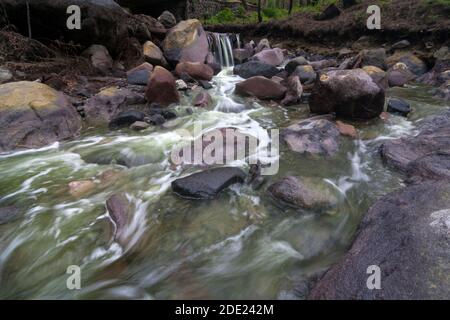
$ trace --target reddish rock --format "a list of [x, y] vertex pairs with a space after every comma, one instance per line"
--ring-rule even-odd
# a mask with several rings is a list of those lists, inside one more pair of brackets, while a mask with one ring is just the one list
[[188, 75], [197, 80], [203, 80], [210, 81], [214, 75], [214, 70], [209, 66], [203, 63], [197, 62], [182, 62], [178, 63], [175, 70], [178, 76], [182, 75], [184, 73], [188, 74]]
[[358, 133], [356, 129], [353, 125], [347, 124], [343, 122], [338, 120], [339, 121], [336, 121], [337, 128], [339, 131], [341, 135], [347, 136], [352, 138], [356, 138], [358, 135]]
[[278, 48], [273, 48], [275, 49], [267, 49], [262, 51], [258, 53], [253, 56], [253, 59], [273, 66], [278, 66], [283, 63], [284, 59], [284, 54], [282, 49]]
[[164, 67], [156, 66], [150, 78], [150, 80], [146, 90], [145, 97], [149, 103], [154, 103], [158, 104], [162, 106], [167, 106], [173, 103], [178, 103], [180, 99], [179, 96], [176, 85], [176, 80], [172, 74], [167, 70]]
[[246, 96], [253, 96], [262, 100], [266, 100], [275, 99], [275, 100], [282, 99], [285, 95], [287, 90], [284, 86], [279, 83], [261, 76], [256, 76], [243, 81], [237, 84], [235, 89], [235, 93], [239, 95]]

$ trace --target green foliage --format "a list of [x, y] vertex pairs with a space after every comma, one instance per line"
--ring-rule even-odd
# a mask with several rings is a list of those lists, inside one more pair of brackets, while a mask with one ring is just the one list
[[278, 19], [289, 16], [288, 15], [288, 11], [287, 10], [274, 7], [270, 7], [263, 9], [262, 12], [264, 16], [270, 19]]

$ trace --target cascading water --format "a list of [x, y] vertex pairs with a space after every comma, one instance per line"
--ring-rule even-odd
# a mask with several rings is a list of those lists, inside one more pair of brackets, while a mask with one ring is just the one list
[[[220, 64], [222, 68], [229, 68], [234, 66], [233, 47], [231, 39], [229, 34], [217, 33], [210, 33], [209, 40], [210, 50], [213, 54], [216, 60]], [[240, 41], [238, 36], [236, 36], [236, 44], [239, 49]]]

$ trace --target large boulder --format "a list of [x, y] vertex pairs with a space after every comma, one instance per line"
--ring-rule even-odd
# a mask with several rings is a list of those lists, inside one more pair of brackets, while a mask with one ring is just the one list
[[314, 85], [309, 102], [311, 112], [320, 114], [335, 113], [339, 116], [351, 118], [366, 119], [374, 118], [380, 115], [383, 110], [385, 98], [385, 93], [383, 89], [379, 87], [365, 71], [361, 69], [356, 69], [352, 70], [333, 70], [321, 75]]
[[33, 82], [21, 81], [23, 82], [14, 82], [0, 85], [0, 152], [8, 151], [20, 148], [35, 148], [44, 146], [54, 142], [74, 137], [79, 134], [81, 127], [81, 119], [76, 110], [69, 102], [66, 96], [44, 84]]
[[[376, 202], [364, 217], [353, 245], [340, 262], [331, 267], [310, 292], [309, 299], [325, 299], [404, 300], [427, 299], [450, 299], [450, 279], [448, 275], [450, 268], [450, 235], [449, 231], [450, 211], [450, 184], [446, 182], [426, 182], [409, 186], [385, 196]], [[367, 285], [370, 279], [369, 266], [377, 266], [380, 271], [380, 288], [370, 290]]]
[[180, 76], [185, 73], [187, 74], [194, 79], [198, 80], [202, 80], [209, 81], [213, 78], [214, 74], [214, 70], [209, 66], [203, 63], [197, 62], [181, 62], [177, 64], [175, 71], [178, 76]]
[[406, 52], [398, 51], [393, 55], [387, 58], [386, 61], [387, 66], [390, 67], [394, 66], [396, 63], [401, 62], [405, 64], [408, 68], [410, 72], [411, 72], [416, 76], [420, 76], [426, 73], [428, 69], [426, 63], [414, 54], [410, 52]]
[[146, 98], [149, 103], [154, 103], [158, 104], [162, 106], [167, 106], [173, 103], [178, 103], [180, 99], [177, 88], [176, 84], [176, 80], [172, 74], [167, 70], [162, 67], [157, 66], [153, 71], [148, 84], [145, 95]]
[[404, 86], [404, 85], [415, 77], [409, 70], [405, 63], [401, 63], [403, 62], [398, 62], [389, 69], [387, 73], [388, 83], [390, 87], [400, 87]]
[[267, 78], [271, 78], [280, 72], [280, 70], [274, 66], [264, 63], [256, 61], [251, 61], [238, 65], [234, 67], [234, 74], [238, 75], [243, 78], [246, 79], [256, 76], [263, 76]]
[[163, 44], [163, 49], [165, 57], [172, 63], [185, 62], [199, 62], [204, 63], [209, 51], [209, 47], [207, 37], [202, 25], [199, 20], [193, 19], [186, 20], [179, 23], [168, 32]]
[[222, 167], [207, 170], [192, 174], [186, 177], [178, 179], [172, 182], [172, 190], [180, 197], [191, 199], [213, 199], [223, 190], [229, 186], [236, 183], [243, 183], [246, 177], [246, 175], [241, 169], [232, 167]]
[[260, 62], [274, 66], [278, 66], [282, 64], [284, 60], [284, 54], [282, 49], [278, 48], [273, 48], [275, 49], [270, 49], [264, 50], [254, 55], [252, 59], [253, 59]]
[[287, 88], [275, 81], [266, 78], [262, 76], [256, 76], [243, 81], [237, 84], [235, 88], [235, 93], [242, 96], [252, 96], [262, 100], [268, 100], [272, 99], [277, 100], [281, 99], [286, 95]]
[[269, 194], [276, 200], [277, 200], [284, 204], [298, 208], [318, 210], [331, 207], [337, 204], [338, 200], [336, 193], [329, 184], [328, 184], [321, 179], [317, 178], [300, 177], [288, 176], [270, 185], [268, 189]]
[[[72, 42], [88, 46], [93, 43], [104, 45], [112, 53], [118, 53], [122, 49], [121, 44], [128, 37], [127, 24], [127, 20], [130, 16], [122, 7], [112, 0], [34, 0], [28, 2], [31, 15], [31, 28], [33, 38], [62, 40], [67, 43]], [[28, 30], [26, 1], [20, 0], [2, 0], [2, 5], [8, 18], [9, 23], [15, 25], [21, 34], [28, 35]], [[66, 25], [68, 17], [67, 8], [72, 5], [78, 5], [81, 9], [81, 29], [69, 30]]]
[[292, 151], [304, 154], [313, 155], [333, 156], [338, 152], [340, 143], [340, 133], [336, 125], [332, 122], [326, 119], [318, 118], [314, 118], [310, 119], [307, 119], [283, 129], [281, 133], [281, 139]]

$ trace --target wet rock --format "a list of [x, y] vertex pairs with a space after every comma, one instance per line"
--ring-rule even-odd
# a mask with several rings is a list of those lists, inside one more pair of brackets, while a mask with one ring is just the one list
[[198, 107], [204, 108], [209, 106], [212, 102], [212, 97], [207, 92], [203, 91], [196, 95], [192, 101], [192, 105]]
[[340, 10], [335, 4], [331, 4], [326, 8], [324, 10], [321, 14], [316, 17], [315, 18], [315, 19], [320, 21], [325, 20], [329, 20], [334, 18], [340, 15], [341, 11]]
[[130, 129], [137, 131], [141, 131], [146, 129], [150, 127], [150, 124], [146, 122], [142, 121], [137, 121], [132, 124], [131, 123]]
[[[104, 45], [112, 54], [119, 53], [122, 44], [128, 36], [127, 26], [130, 15], [113, 0], [89, 0], [83, 1], [63, 0], [43, 0], [39, 1], [28, 1], [31, 14], [32, 26], [32, 34], [34, 39], [56, 39], [64, 43], [80, 44], [85, 47], [94, 44]], [[18, 27], [20, 33], [24, 35], [28, 36], [28, 31], [26, 1], [10, 0], [2, 0], [2, 4], [9, 23]], [[80, 30], [71, 30], [66, 27], [68, 17], [67, 8], [75, 4], [79, 6], [82, 13]]]
[[153, 114], [148, 118], [148, 122], [152, 124], [153, 125], [161, 125], [165, 123], [166, 122], [166, 118], [163, 115], [159, 114]]
[[194, 19], [183, 21], [179, 23], [168, 32], [163, 44], [163, 49], [165, 57], [172, 63], [185, 62], [199, 62], [203, 63], [208, 55], [209, 49], [208, 41], [204, 30], [200, 21]]
[[366, 72], [361, 69], [356, 69], [352, 70], [334, 70], [320, 76], [313, 87], [309, 103], [311, 112], [319, 114], [335, 113], [339, 116], [350, 118], [367, 119], [378, 117], [383, 110], [385, 95], [384, 90], [378, 86]]
[[405, 49], [406, 48], [410, 46], [410, 42], [407, 40], [402, 40], [397, 42], [391, 46], [391, 50]]
[[426, 119], [421, 122], [418, 128], [419, 134], [413, 137], [406, 137], [398, 139], [385, 141], [380, 147], [380, 154], [386, 164], [394, 168], [403, 172], [407, 171], [408, 166], [411, 162], [431, 154], [441, 151], [450, 150], [450, 110], [446, 109], [437, 115]]
[[308, 65], [303, 65], [297, 67], [292, 74], [294, 76], [298, 76], [302, 84], [310, 84], [314, 82], [317, 76], [317, 75], [312, 66]]
[[338, 120], [336, 123], [337, 128], [339, 131], [341, 135], [346, 136], [353, 138], [357, 138], [358, 137], [358, 133], [356, 129], [353, 125], [347, 124], [343, 122]]
[[172, 182], [172, 191], [181, 197], [191, 199], [213, 199], [223, 190], [233, 184], [240, 183], [244, 183], [246, 175], [241, 169], [230, 167], [222, 167], [220, 168], [215, 168], [192, 174], [186, 177], [178, 179]]
[[267, 49], [260, 52], [256, 54], [252, 57], [252, 59], [260, 62], [274, 66], [278, 66], [282, 64], [284, 60], [284, 54], [282, 49], [278, 48], [273, 48], [275, 49]]
[[411, 107], [409, 103], [401, 99], [395, 98], [390, 98], [387, 105], [387, 110], [389, 113], [398, 114], [406, 117], [411, 111]]
[[255, 49], [255, 52], [258, 53], [262, 51], [267, 49], [271, 49], [271, 48], [269, 40], [264, 38], [265, 39], [261, 39]]
[[208, 90], [213, 88], [213, 85], [208, 81], [202, 80], [198, 80], [199, 85], [203, 88], [203, 89]]
[[361, 51], [360, 52], [357, 57], [355, 63], [354, 68], [361, 68], [367, 66], [374, 66], [379, 68], [383, 70], [387, 70], [386, 59], [386, 53], [384, 48], [380, 48], [376, 49], [365, 49]]
[[303, 89], [302, 85], [298, 76], [291, 76], [285, 81], [285, 85], [287, 89], [285, 97], [281, 102], [282, 105], [285, 106], [296, 104], [300, 102], [303, 91]]
[[268, 189], [269, 194], [275, 199], [285, 204], [298, 208], [310, 209], [317, 210], [324, 209], [335, 206], [338, 201], [336, 194], [337, 193], [332, 191], [331, 186], [329, 185], [321, 179], [317, 178], [300, 177], [288, 176], [270, 185]]
[[147, 85], [151, 75], [152, 70], [153, 72], [153, 66], [148, 63], [144, 63], [132, 69], [127, 72], [127, 81], [129, 84], [138, 85]]
[[166, 10], [158, 17], [158, 21], [166, 28], [169, 29], [173, 27], [177, 24], [177, 21], [174, 15], [170, 12]]
[[3, 68], [0, 68], [0, 84], [2, 84], [11, 80], [13, 77], [12, 73], [7, 69]]
[[374, 82], [379, 86], [384, 89], [387, 89], [389, 86], [387, 73], [381, 69], [377, 67], [373, 66], [366, 66], [362, 68], [365, 72], [367, 72]]
[[190, 62], [181, 62], [179, 63], [178, 63], [175, 70], [178, 76], [184, 73], [186, 73], [187, 74], [194, 79], [199, 80], [203, 80], [210, 81], [214, 75], [214, 72], [212, 68], [207, 65], [203, 63], [195, 62], [196, 63]]
[[158, 65], [163, 67], [167, 67], [168, 65], [163, 53], [159, 47], [152, 42], [148, 41], [144, 43], [143, 48], [143, 54], [146, 61], [153, 65]]
[[406, 168], [407, 182], [412, 183], [417, 183], [422, 181], [431, 180], [437, 181], [438, 180], [446, 180], [450, 181], [450, 150], [445, 151], [438, 151], [434, 153], [417, 159], [412, 161], [408, 164]]
[[145, 103], [145, 100], [143, 96], [126, 88], [119, 88], [114, 86], [112, 87], [108, 87], [102, 90], [97, 94], [87, 100], [84, 106], [84, 110], [86, 117], [86, 122], [92, 126], [100, 126], [108, 124], [115, 116], [121, 112], [126, 111], [133, 105]]
[[19, 208], [13, 205], [11, 206], [0, 207], [0, 225], [8, 223], [13, 221], [17, 219], [20, 213], [20, 212]]
[[395, 86], [401, 87], [411, 80], [414, 79], [414, 75], [409, 71], [407, 66], [403, 63], [399, 62], [400, 63], [397, 63], [389, 69], [387, 75], [388, 79], [388, 83], [390, 87], [397, 87]]
[[437, 76], [438, 83], [444, 83], [450, 80], [450, 70], [447, 70], [441, 73]]
[[337, 65], [337, 61], [334, 59], [325, 59], [323, 60], [314, 61], [310, 62], [310, 64], [316, 72], [327, 68], [334, 67]]
[[44, 84], [33, 82], [21, 81], [23, 82], [13, 82], [0, 85], [0, 152], [8, 151], [20, 148], [38, 148], [59, 141], [77, 136], [82, 128], [81, 119], [76, 110], [69, 102], [66, 96], [62, 93], [55, 90]]
[[119, 244], [124, 245], [126, 242], [126, 232], [129, 221], [132, 215], [132, 205], [125, 194], [121, 193], [113, 194], [106, 202], [106, 207], [108, 211], [109, 215], [111, 219], [114, 223], [116, 227], [115, 235], [115, 239]]
[[244, 49], [234, 49], [233, 52], [233, 57], [236, 64], [241, 64], [245, 62], [254, 55], [254, 50], [252, 49], [242, 48]]
[[96, 184], [93, 181], [89, 180], [83, 180], [79, 181], [73, 181], [69, 183], [69, 191], [71, 195], [77, 198], [84, 196], [92, 192], [96, 188]]
[[315, 155], [333, 156], [338, 152], [340, 143], [340, 133], [336, 125], [331, 121], [324, 119], [316, 119], [311, 119], [305, 120], [290, 126], [282, 130], [281, 135], [281, 139], [292, 151], [304, 154]]
[[109, 128], [114, 130], [115, 129], [123, 128], [124, 127], [128, 127], [134, 123], [138, 121], [144, 121], [146, 114], [142, 112], [135, 110], [129, 110], [127, 111], [121, 112], [114, 117], [109, 124]]
[[299, 66], [305, 66], [309, 64], [305, 57], [301, 56], [291, 60], [286, 64], [285, 69], [288, 73], [288, 74], [292, 74], [297, 68]]
[[[394, 192], [378, 200], [367, 213], [361, 222], [357, 236], [351, 248], [339, 262], [330, 268], [309, 294], [309, 299], [342, 299], [387, 300], [446, 299], [450, 298], [450, 280], [446, 271], [450, 266], [450, 235], [449, 231], [450, 211], [450, 185], [446, 182], [428, 182], [409, 186]], [[368, 277], [367, 270], [372, 265], [378, 266], [381, 271], [381, 288], [377, 290], [369, 290], [366, 285]]]
[[180, 79], [176, 80], [176, 86], [177, 90], [182, 91], [188, 90], [189, 88], [187, 84], [184, 80]]
[[234, 74], [238, 75], [243, 78], [246, 79], [257, 76], [263, 76], [269, 79], [276, 75], [280, 72], [279, 69], [271, 65], [256, 61], [250, 61], [234, 67]]
[[438, 88], [435, 94], [436, 97], [446, 100], [446, 101], [450, 101], [450, 80], [449, 80]]
[[113, 66], [113, 61], [109, 53], [107, 48], [101, 45], [92, 45], [83, 52], [83, 56], [85, 56], [89, 58], [93, 67], [105, 74], [111, 73]]
[[173, 103], [178, 103], [180, 99], [177, 88], [176, 84], [175, 79], [171, 73], [162, 67], [156, 66], [152, 74], [148, 85], [146, 91], [145, 96], [148, 102], [160, 104], [162, 106], [167, 106]]
[[386, 63], [388, 67], [391, 67], [397, 63], [400, 62], [404, 63], [408, 68], [409, 71], [413, 74], [417, 76], [424, 75], [427, 71], [427, 67], [424, 61], [419, 58], [410, 52], [397, 52], [391, 56], [386, 59]]
[[262, 100], [268, 100], [273, 99], [277, 100], [282, 99], [285, 95], [287, 90], [284, 86], [279, 83], [266, 78], [262, 76], [256, 76], [243, 81], [237, 84], [235, 88], [235, 93], [239, 95], [246, 96], [252, 96]]

